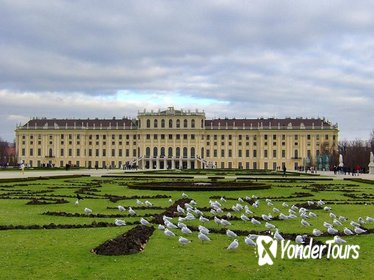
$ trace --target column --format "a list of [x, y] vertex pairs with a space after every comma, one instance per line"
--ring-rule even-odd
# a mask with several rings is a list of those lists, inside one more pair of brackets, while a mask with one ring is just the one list
[[160, 168], [160, 164], [158, 163], [160, 163], [158, 158], [157, 160], [156, 158], [156, 169], [158, 170]]
[[164, 159], [164, 169], [167, 169], [167, 161], [168, 160]]
[[187, 161], [187, 169], [191, 169], [191, 161], [189, 158]]
[[171, 168], [174, 169], [175, 169], [175, 162], [174, 158], [172, 158], [171, 163], [172, 164]]

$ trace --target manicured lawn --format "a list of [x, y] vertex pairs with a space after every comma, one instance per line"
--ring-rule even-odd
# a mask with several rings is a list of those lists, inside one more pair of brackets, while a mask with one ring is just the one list
[[[274, 265], [259, 266], [255, 248], [244, 245], [244, 236], [238, 236], [239, 248], [230, 252], [225, 248], [232, 242], [226, 235], [211, 233], [210, 237], [212, 241], [204, 244], [197, 238], [197, 231], [186, 237], [193, 242], [185, 246], [179, 245], [177, 237], [168, 238], [157, 228], [141, 253], [124, 256], [101, 256], [91, 253], [91, 249], [131, 229], [134, 225], [119, 227], [112, 225], [115, 218], [105, 217], [101, 218], [84, 215], [73, 217], [44, 215], [46, 211], [84, 214], [83, 209], [87, 207], [92, 209], [94, 214], [112, 215], [117, 214], [123, 215], [122, 219], [128, 222], [138, 222], [143, 215], [162, 213], [170, 205], [169, 198], [155, 198], [156, 195], [168, 195], [174, 201], [181, 198], [182, 191], [174, 190], [166, 191], [129, 189], [125, 186], [135, 179], [115, 177], [96, 178], [84, 177], [80, 178], [42, 180], [29, 182], [0, 183], [0, 226], [41, 225], [53, 224], [76, 225], [90, 224], [94, 222], [108, 222], [109, 227], [61, 229], [16, 229], [0, 231], [0, 279], [301, 279], [372, 279], [373, 272], [374, 246], [373, 233], [346, 237], [340, 233], [344, 227], [354, 228], [349, 225], [349, 221], [368, 216], [374, 217], [374, 185], [355, 182], [339, 181], [265, 181], [260, 182], [271, 185], [271, 189], [231, 191], [185, 191], [188, 196], [197, 202], [197, 208], [209, 207], [209, 200], [220, 200], [211, 196], [225, 197], [227, 201], [222, 203], [222, 208], [230, 208], [238, 202], [237, 198], [255, 195], [260, 199], [259, 207], [255, 208], [246, 202], [240, 204], [248, 206], [255, 216], [271, 213], [276, 216], [272, 211], [273, 207], [279, 208], [283, 214], [288, 214], [288, 208], [283, 208], [282, 203], [286, 202], [290, 205], [323, 199], [337, 216], [343, 215], [349, 219], [341, 226], [336, 226], [342, 238], [349, 244], [360, 245], [360, 257], [356, 260], [351, 259], [291, 260], [274, 259]], [[321, 209], [310, 210], [317, 214], [317, 218], [309, 219], [311, 227], [302, 226], [299, 218], [285, 221], [279, 220], [271, 221], [282, 234], [293, 233], [311, 235], [313, 228], [326, 231], [322, 224], [326, 221], [332, 223], [329, 213]], [[248, 230], [265, 231], [264, 220], [260, 226], [239, 220], [232, 220], [231, 230]], [[26, 205], [33, 197], [42, 200], [64, 198], [69, 203], [61, 204]], [[164, 209], [137, 209], [136, 199], [130, 196], [147, 196], [140, 201], [147, 200]], [[127, 213], [113, 208], [119, 205], [134, 207], [137, 217], [127, 217]], [[204, 211], [204, 216], [212, 219], [203, 226], [213, 229], [221, 229], [219, 225], [215, 224], [211, 213]], [[184, 222], [189, 226], [197, 226], [202, 223], [197, 220]], [[85, 199], [75, 205], [77, 190]], [[120, 196], [120, 200], [111, 203], [107, 195]], [[160, 182], [172, 180], [159, 178], [143, 180]], [[264, 199], [272, 197], [273, 206], [268, 206]], [[238, 217], [244, 212], [229, 211], [233, 216]], [[365, 223], [363, 227], [373, 229], [374, 223]], [[333, 237], [321, 237], [316, 239], [324, 242]], [[177, 236], [182, 235], [180, 230], [173, 229]], [[300, 192], [306, 194], [311, 196], [301, 196]], [[177, 224], [177, 217], [172, 221]]]

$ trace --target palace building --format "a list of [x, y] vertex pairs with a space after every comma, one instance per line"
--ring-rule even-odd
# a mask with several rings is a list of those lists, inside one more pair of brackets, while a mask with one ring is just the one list
[[139, 112], [137, 118], [109, 119], [56, 119], [34, 118], [25, 124], [16, 128], [16, 143], [18, 160], [32, 167], [47, 166], [63, 167], [69, 164], [74, 166], [90, 168], [119, 168], [136, 166], [140, 169], [185, 169], [218, 168], [267, 169], [279, 169], [285, 166], [289, 170], [297, 169], [302, 166], [313, 166], [317, 158], [327, 150], [337, 150], [338, 127], [323, 119], [294, 118], [222, 119], [207, 119], [203, 111], [177, 110], [171, 107], [166, 110], [155, 112]]

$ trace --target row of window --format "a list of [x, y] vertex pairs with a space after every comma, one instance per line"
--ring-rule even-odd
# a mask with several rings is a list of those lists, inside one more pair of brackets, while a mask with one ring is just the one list
[[[195, 119], [192, 119], [190, 122], [190, 127], [188, 125], [188, 120], [186, 119], [183, 120], [183, 122], [179, 119], [176, 119], [175, 124], [175, 128], [181, 128], [183, 123], [183, 129], [184, 128], [194, 128], [196, 127], [196, 123]], [[159, 123], [158, 119], [154, 119], [153, 122], [153, 126], [152, 128], [157, 128], [159, 127]], [[166, 128], [166, 123], [165, 119], [161, 119], [160, 124], [160, 128]], [[168, 128], [174, 128], [173, 123], [173, 119], [169, 119], [168, 122]], [[146, 128], [151, 128], [151, 120], [147, 118], [146, 123]], [[200, 128], [203, 128], [204, 120], [201, 120], [201, 124]], [[139, 123], [140, 125], [140, 120]]]

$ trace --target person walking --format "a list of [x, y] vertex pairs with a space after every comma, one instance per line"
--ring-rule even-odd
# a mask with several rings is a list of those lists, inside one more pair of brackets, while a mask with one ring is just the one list
[[287, 170], [285, 165], [283, 165], [283, 177], [286, 177], [286, 170]]

